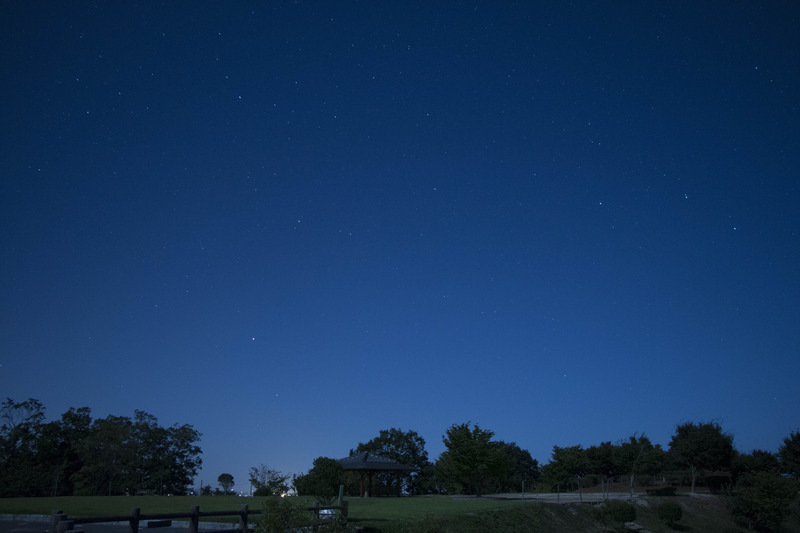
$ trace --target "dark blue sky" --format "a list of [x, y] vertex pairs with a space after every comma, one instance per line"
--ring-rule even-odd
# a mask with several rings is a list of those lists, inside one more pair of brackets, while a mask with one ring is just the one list
[[53, 419], [71, 407], [90, 406], [95, 417], [150, 411], [163, 425], [190, 423], [203, 433], [204, 469], [196, 481], [214, 484], [219, 473], [230, 472], [245, 490], [248, 467], [263, 463], [283, 471], [306, 471], [316, 456], [341, 457], [385, 428], [414, 429], [424, 437], [432, 460], [443, 450], [441, 436], [450, 424], [473, 421], [547, 462], [553, 445], [596, 444], [643, 432], [666, 447], [676, 422], [715, 420], [734, 435], [737, 449], [772, 449], [800, 425], [800, 42], [797, 2], [437, 2], [113, 3], [1, 2], [0, 95], [2, 106], [0, 221], [2, 303], [0, 329], [0, 397], [41, 399]]

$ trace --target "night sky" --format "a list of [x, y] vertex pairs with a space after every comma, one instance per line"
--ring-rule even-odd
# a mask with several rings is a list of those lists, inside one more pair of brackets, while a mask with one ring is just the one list
[[318, 455], [339, 458], [388, 427], [416, 430], [426, 441], [431, 461], [443, 450], [442, 435], [451, 424], [472, 421], [548, 463], [553, 445], [597, 444], [643, 433], [666, 447], [678, 422], [715, 420], [734, 435], [738, 450], [775, 450], [800, 424], [800, 8], [796, 1], [642, 2], [400, 2], [3, 2], [0, 19], [0, 398], [39, 398], [52, 420], [71, 407], [89, 406], [94, 418], [148, 411], [163, 425], [191, 424], [202, 433], [203, 469], [195, 481], [216, 486], [219, 473], [233, 473], [237, 489], [249, 490], [247, 470], [262, 463], [285, 472], [306, 472]]

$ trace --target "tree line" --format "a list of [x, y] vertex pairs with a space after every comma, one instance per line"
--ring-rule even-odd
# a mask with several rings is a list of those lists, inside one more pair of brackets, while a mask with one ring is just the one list
[[[777, 454], [761, 450], [744, 453], [733, 448], [733, 437], [714, 422], [687, 422], [677, 425], [667, 449], [654, 443], [644, 434], [636, 434], [614, 443], [609, 441], [590, 446], [553, 447], [550, 461], [542, 466], [517, 444], [494, 439], [494, 432], [469, 423], [451, 425], [442, 437], [445, 449], [433, 464], [429, 461], [424, 439], [415, 432], [393, 428], [381, 431], [377, 437], [350, 450], [351, 456], [368, 451], [413, 467], [409, 472], [383, 472], [375, 475], [372, 495], [393, 494], [471, 494], [479, 496], [489, 493], [514, 492], [565, 492], [598, 486], [606, 492], [612, 483], [623, 483], [633, 493], [636, 484], [654, 487], [665, 494], [674, 493], [675, 486], [687, 486], [693, 493], [697, 485], [702, 484], [711, 492], [731, 494], [731, 511], [736, 520], [747, 527], [768, 531], [777, 528], [792, 502], [797, 498], [800, 478], [800, 431], [785, 438]], [[294, 486], [299, 495], [311, 495], [330, 499], [337, 493], [341, 484], [349, 494], [359, 494], [359, 473], [345, 471], [339, 461], [319, 456], [308, 473], [294, 477]]]
[[45, 423], [44, 407], [36, 398], [17, 403], [9, 397], [0, 407], [0, 497], [145, 494], [186, 494], [201, 464], [200, 433], [189, 424], [161, 427], [156, 417], [143, 411], [135, 410], [133, 418], [113, 415], [93, 420], [89, 407], [71, 408], [57, 420]]
[[[450, 427], [443, 438], [447, 450], [432, 464], [425, 448], [425, 441], [417, 432], [393, 428], [381, 431], [377, 437], [350, 450], [350, 456], [368, 452], [388, 458], [411, 467], [410, 471], [375, 472], [372, 486], [374, 495], [406, 494], [473, 493], [480, 495], [487, 491], [495, 493], [518, 491], [523, 483], [528, 483], [528, 487], [541, 478], [541, 470], [537, 460], [515, 443], [492, 440], [494, 433], [469, 424], [458, 424]], [[337, 493], [339, 485], [343, 485], [349, 494], [359, 494], [362, 480], [358, 472], [346, 472], [338, 461], [330, 458], [318, 457], [309, 472], [292, 478], [297, 494], [329, 497]]]
[[[249, 481], [253, 490], [252, 496], [284, 496], [290, 491], [289, 482], [290, 475], [281, 473], [280, 471], [268, 468], [266, 465], [262, 464], [257, 467], [251, 467], [249, 470]], [[221, 473], [217, 479], [220, 488], [213, 492], [211, 485], [205, 485], [201, 487], [201, 495], [224, 494], [233, 494], [234, 478], [230, 473]]]

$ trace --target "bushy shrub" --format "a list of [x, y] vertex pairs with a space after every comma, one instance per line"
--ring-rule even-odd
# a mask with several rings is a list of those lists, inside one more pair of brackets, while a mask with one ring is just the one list
[[658, 508], [658, 513], [659, 519], [666, 521], [668, 525], [674, 524], [682, 518], [682, 509], [680, 505], [673, 501], [668, 501], [661, 504]]
[[290, 498], [285, 498], [274, 496], [265, 498], [263, 512], [261, 519], [255, 526], [255, 533], [283, 533], [299, 526], [305, 526], [309, 520], [303, 509], [295, 505]]
[[736, 523], [741, 526], [760, 531], [776, 531], [785, 517], [789, 512], [791, 503], [797, 498], [798, 490], [797, 484], [793, 481], [768, 472], [755, 472], [747, 475], [741, 483], [743, 490], [738, 490], [730, 505], [730, 511]]

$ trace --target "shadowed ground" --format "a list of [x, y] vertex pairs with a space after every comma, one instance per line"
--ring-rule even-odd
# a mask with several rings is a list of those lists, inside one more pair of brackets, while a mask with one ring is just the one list
[[[27, 516], [17, 515], [0, 515], [0, 533], [51, 533], [51, 522], [49, 516], [31, 515]], [[107, 524], [83, 524], [76, 526], [76, 530], [86, 533], [129, 533], [130, 529], [126, 523], [112, 523]], [[188, 529], [188, 522], [176, 522], [173, 527], [155, 528], [148, 529], [142, 524], [139, 529], [139, 533], [186, 533]], [[199, 525], [199, 530], [210, 529], [233, 529], [233, 524], [206, 523], [202, 522]]]

